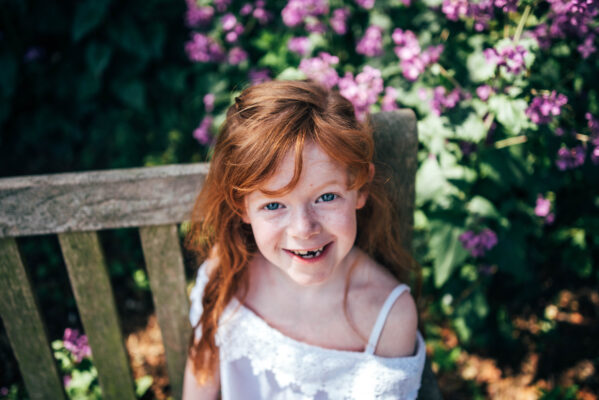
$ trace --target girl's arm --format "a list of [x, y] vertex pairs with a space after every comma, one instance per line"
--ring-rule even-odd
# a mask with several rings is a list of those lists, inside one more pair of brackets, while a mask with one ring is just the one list
[[192, 362], [188, 357], [187, 361], [184, 376], [182, 400], [202, 400], [207, 399], [214, 400], [218, 399], [220, 388], [220, 377], [218, 367], [213, 376], [213, 378], [204, 384], [200, 386], [192, 372]]

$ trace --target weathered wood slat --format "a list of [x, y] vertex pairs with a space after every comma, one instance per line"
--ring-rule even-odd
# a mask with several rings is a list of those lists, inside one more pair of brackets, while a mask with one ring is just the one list
[[49, 344], [47, 336], [32, 288], [18, 249], [15, 239], [11, 238], [0, 238], [0, 313], [23, 378], [30, 399], [65, 399], [64, 391]]
[[46, 175], [0, 179], [0, 238], [75, 231], [89, 231], [103, 229], [177, 223], [187, 218], [208, 170], [208, 163], [194, 164], [76, 173]]
[[406, 109], [374, 114], [372, 118], [376, 148], [375, 161], [382, 163], [390, 169], [390, 180], [392, 200], [394, 207], [398, 212], [402, 222], [401, 229], [401, 237], [406, 249], [411, 250], [415, 191], [415, 175], [418, 167], [417, 156], [418, 142], [417, 135], [416, 118], [413, 111]]
[[59, 235], [59, 240], [84, 329], [92, 351], [93, 362], [97, 369], [100, 385], [104, 399], [122, 400], [135, 399], [132, 377], [121, 331], [112, 290], [103, 255], [96, 232], [82, 232], [80, 233], [64, 233]]
[[172, 394], [175, 399], [180, 399], [182, 394], [183, 375], [187, 354], [188, 341], [191, 334], [191, 327], [188, 316], [189, 306], [186, 290], [184, 267], [176, 225], [166, 225], [162, 226], [143, 227], [139, 230], [151, 288], [166, 354], [167, 366]]

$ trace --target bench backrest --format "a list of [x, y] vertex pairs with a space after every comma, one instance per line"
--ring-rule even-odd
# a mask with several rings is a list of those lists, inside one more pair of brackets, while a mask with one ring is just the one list
[[[192, 330], [188, 320], [188, 306], [183, 260], [176, 224], [188, 219], [193, 203], [208, 170], [208, 163], [193, 164], [0, 179], [0, 309], [0, 313], [29, 395], [33, 399], [65, 399], [64, 392], [49, 345], [43, 321], [15, 238], [28, 235], [57, 234], [83, 326], [88, 338], [104, 399], [135, 399], [134, 386], [107, 269], [96, 230], [138, 226], [150, 285], [166, 354], [167, 369], [173, 396], [180, 399], [187, 344]], [[406, 246], [410, 248], [417, 153], [416, 119], [412, 111], [402, 110], [373, 115], [377, 162], [389, 167], [394, 204], [403, 220], [401, 235]]]

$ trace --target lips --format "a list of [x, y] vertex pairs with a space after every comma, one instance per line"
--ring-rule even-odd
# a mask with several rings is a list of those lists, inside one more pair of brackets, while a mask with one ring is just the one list
[[307, 250], [291, 250], [287, 249], [286, 251], [294, 255], [295, 256], [302, 258], [300, 259], [309, 260], [314, 259], [320, 257], [324, 252], [328, 246], [329, 244], [326, 245], [319, 248], [318, 248]]

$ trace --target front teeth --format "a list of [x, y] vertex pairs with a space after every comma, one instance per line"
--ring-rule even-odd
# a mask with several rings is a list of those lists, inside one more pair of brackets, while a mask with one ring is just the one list
[[324, 246], [322, 247], [314, 250], [304, 251], [300, 250], [296, 251], [291, 250], [291, 252], [305, 259], [307, 259], [317, 257], [323, 252], [324, 248]]

